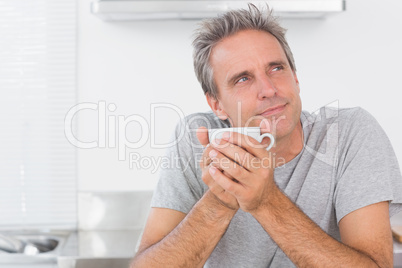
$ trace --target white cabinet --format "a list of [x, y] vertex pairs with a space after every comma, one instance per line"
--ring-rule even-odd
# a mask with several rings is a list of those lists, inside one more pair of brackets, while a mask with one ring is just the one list
[[102, 20], [115, 21], [166, 19], [199, 19], [216, 16], [217, 14], [232, 9], [243, 8], [247, 8], [247, 3], [251, 2], [257, 6], [265, 6], [267, 3], [273, 10], [276, 15], [287, 18], [322, 18], [331, 13], [341, 12], [345, 10], [345, 0], [282, 0], [260, 1], [205, 1], [183, 0], [179, 1], [161, 0], [157, 1], [149, 0], [142, 1], [132, 0], [126, 1], [104, 0], [102, 1], [96, 1], [91, 3], [91, 12]]

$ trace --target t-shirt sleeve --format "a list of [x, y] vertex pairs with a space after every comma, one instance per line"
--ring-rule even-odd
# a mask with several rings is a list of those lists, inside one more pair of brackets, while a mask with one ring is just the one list
[[350, 118], [345, 125], [339, 127], [347, 127], [349, 131], [341, 131], [346, 134], [340, 137], [339, 144], [339, 160], [337, 172], [337, 181], [335, 190], [334, 201], [338, 223], [344, 216], [353, 211], [369, 205], [384, 201], [389, 201], [390, 216], [391, 216], [402, 210], [402, 180], [400, 170], [397, 159], [388, 137], [378, 123], [369, 113], [362, 109], [358, 109]]
[[202, 180], [196, 178], [200, 171], [198, 167], [197, 158], [193, 150], [195, 146], [200, 146], [193, 134], [189, 130], [185, 120], [182, 120], [176, 127], [175, 131], [170, 141], [173, 144], [167, 148], [159, 173], [159, 180], [151, 202], [151, 207], [167, 208], [176, 210], [187, 214], [195, 204], [203, 195], [203, 184]]

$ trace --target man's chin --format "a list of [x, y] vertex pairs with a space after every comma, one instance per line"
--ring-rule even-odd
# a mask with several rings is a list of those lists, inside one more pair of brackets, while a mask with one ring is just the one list
[[[261, 122], [264, 120], [269, 120], [264, 117], [260, 115], [256, 115], [247, 120], [248, 121], [243, 124], [243, 127], [260, 127], [262, 130], [267, 128], [263, 125], [261, 125]], [[269, 123], [270, 124], [272, 122], [269, 122]]]

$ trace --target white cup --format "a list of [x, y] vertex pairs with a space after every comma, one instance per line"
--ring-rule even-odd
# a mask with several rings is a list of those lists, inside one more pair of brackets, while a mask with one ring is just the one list
[[266, 149], [267, 151], [271, 149], [274, 144], [275, 140], [272, 134], [268, 133], [261, 134], [261, 132], [260, 127], [239, 127], [237, 128], [228, 128], [210, 129], [208, 130], [209, 140], [211, 142], [214, 140], [218, 139], [222, 139], [222, 136], [224, 132], [235, 132], [243, 134], [251, 137], [260, 142], [266, 137], [270, 137], [270, 143], [268, 147]]

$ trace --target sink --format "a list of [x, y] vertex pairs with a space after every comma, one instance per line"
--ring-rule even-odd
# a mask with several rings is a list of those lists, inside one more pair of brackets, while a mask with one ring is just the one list
[[35, 254], [39, 254], [49, 252], [55, 250], [59, 244], [59, 239], [57, 238], [51, 238], [44, 236], [36, 236], [31, 237], [27, 236], [19, 236], [21, 237], [17, 237], [17, 238], [27, 242], [32, 245], [37, 249], [37, 253]]
[[39, 232], [31, 231], [2, 231], [0, 237], [1, 241], [0, 248], [0, 265], [6, 263], [53, 263], [57, 262], [57, 257], [60, 256], [61, 251], [68, 237], [69, 232], [63, 231], [43, 231]]
[[46, 236], [42, 235], [12, 235], [14, 236], [0, 234], [0, 251], [7, 253], [14, 254], [35, 255], [55, 250], [59, 243], [59, 238], [50, 238]]

